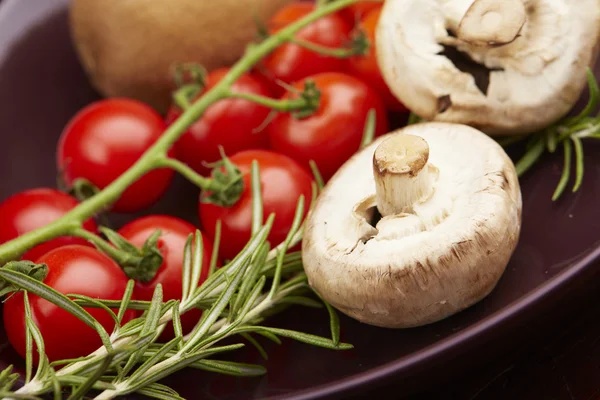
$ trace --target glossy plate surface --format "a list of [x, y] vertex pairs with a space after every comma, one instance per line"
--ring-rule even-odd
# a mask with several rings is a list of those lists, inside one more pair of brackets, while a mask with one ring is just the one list
[[[409, 330], [389, 330], [370, 327], [342, 316], [342, 339], [355, 345], [355, 349], [347, 352], [332, 352], [285, 340], [281, 346], [265, 344], [270, 357], [265, 363], [269, 371], [267, 376], [254, 379], [237, 379], [188, 370], [167, 380], [186, 398], [244, 399], [267, 397], [297, 399], [354, 394], [380, 383], [391, 381], [402, 383], [400, 391], [408, 391], [443, 374], [474, 363], [484, 355], [498, 350], [527, 331], [538, 318], [552, 314], [553, 307], [594, 274], [594, 262], [600, 255], [600, 208], [597, 203], [600, 196], [600, 147], [589, 145], [586, 149], [586, 173], [583, 189], [577, 194], [568, 194], [563, 201], [553, 203], [549, 200], [560, 175], [562, 156], [548, 157], [531, 173], [522, 180], [524, 208], [522, 237], [518, 248], [505, 274], [492, 294], [483, 301], [465, 312], [430, 326]], [[99, 97], [90, 87], [72, 49], [67, 24], [67, 0], [3, 0], [0, 4], [0, 168], [2, 176], [0, 200], [15, 192], [34, 187], [55, 185], [56, 177], [54, 151], [57, 139], [64, 125], [77, 110]], [[169, 194], [150, 212], [166, 212], [196, 221], [197, 189], [178, 178]], [[297, 308], [270, 320], [273, 325], [301, 329], [315, 334], [328, 335], [327, 312]], [[23, 365], [7, 343], [0, 346], [0, 368], [9, 363]], [[234, 359], [249, 362], [262, 362], [254, 349], [246, 349], [236, 354]], [[131, 217], [116, 216], [112, 218], [116, 228]], [[0, 343], [6, 342], [2, 333]]]

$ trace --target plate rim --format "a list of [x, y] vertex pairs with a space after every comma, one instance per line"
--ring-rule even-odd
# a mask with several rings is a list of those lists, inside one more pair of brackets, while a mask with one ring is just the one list
[[[524, 294], [494, 313], [455, 333], [418, 350], [388, 362], [361, 372], [305, 389], [297, 390], [285, 394], [265, 397], [269, 400], [313, 400], [342, 395], [354, 390], [361, 389], [378, 382], [383, 382], [400, 374], [405, 370], [427, 364], [444, 357], [449, 351], [464, 348], [468, 342], [482, 338], [503, 326], [507, 325], [542, 303], [548, 302], [554, 293], [575, 285], [577, 280], [586, 272], [593, 269], [594, 265], [600, 258], [600, 242], [577, 257], [576, 261], [572, 261], [561, 271], [534, 289]], [[0, 0], [0, 21], [9, 17], [11, 11], [19, 0]], [[62, 6], [60, 1], [54, 1], [58, 10]]]
[[409, 367], [413, 368], [430, 363], [445, 356], [449, 351], [459, 349], [470, 341], [484, 337], [486, 333], [490, 334], [493, 330], [508, 324], [538, 305], [549, 300], [553, 293], [563, 290], [576, 283], [577, 278], [593, 266], [600, 258], [600, 244], [596, 244], [560, 272], [533, 290], [524, 294], [520, 297], [501, 309], [470, 326], [458, 332], [419, 350], [368, 370], [310, 388], [299, 390], [282, 395], [267, 397], [268, 400], [312, 400], [325, 398], [331, 396], [345, 394], [352, 390], [361, 389], [376, 382], [381, 382], [391, 378]]

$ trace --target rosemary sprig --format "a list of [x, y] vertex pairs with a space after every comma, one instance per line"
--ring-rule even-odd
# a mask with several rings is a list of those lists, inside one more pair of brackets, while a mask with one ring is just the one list
[[[529, 137], [524, 155], [516, 163], [517, 172], [520, 177], [529, 171], [541, 159], [545, 152], [554, 153], [559, 146], [563, 146], [564, 158], [561, 176], [552, 197], [553, 202], [558, 200], [564, 193], [571, 179], [572, 162], [574, 154], [575, 172], [575, 178], [571, 192], [577, 192], [582, 186], [584, 174], [584, 160], [583, 139], [600, 139], [600, 113], [593, 114], [597, 109], [600, 99], [600, 89], [593, 73], [588, 67], [587, 78], [589, 93], [589, 100], [584, 109], [577, 115], [573, 117], [567, 117], [542, 131]], [[500, 145], [507, 147], [528, 138], [525, 136], [518, 136], [516, 137], [499, 140]]]
[[[185, 250], [185, 260], [182, 276], [182, 300], [163, 301], [161, 285], [157, 286], [151, 302], [131, 300], [135, 281], [130, 281], [121, 301], [94, 299], [76, 294], [63, 295], [43, 283], [43, 266], [30, 265], [26, 269], [0, 267], [0, 288], [3, 294], [22, 289], [26, 303], [27, 359], [25, 384], [14, 391], [17, 376], [10, 367], [0, 373], [0, 393], [3, 398], [36, 398], [52, 393], [55, 399], [61, 398], [65, 390], [70, 389], [70, 399], [82, 399], [92, 390], [99, 391], [96, 399], [107, 399], [135, 392], [158, 399], [177, 399], [182, 398], [173, 390], [157, 382], [177, 370], [188, 367], [240, 376], [255, 376], [265, 373], [263, 366], [238, 363], [215, 359], [222, 353], [239, 349], [243, 343], [224, 346], [219, 344], [222, 340], [237, 335], [253, 344], [264, 354], [264, 350], [251, 334], [265, 337], [278, 344], [285, 337], [330, 349], [347, 349], [352, 347], [339, 341], [339, 324], [334, 309], [326, 304], [331, 320], [332, 339], [299, 332], [262, 326], [266, 317], [291, 304], [314, 307], [319, 305], [317, 301], [305, 295], [311, 291], [298, 252], [288, 252], [302, 239], [305, 199], [300, 198], [293, 226], [284, 242], [273, 248], [266, 241], [273, 222], [272, 214], [264, 222], [258, 167], [254, 162], [251, 183], [253, 207], [253, 234], [246, 246], [235, 258], [216, 270], [219, 235], [217, 235], [209, 276], [202, 285], [198, 286], [202, 261], [202, 241], [199, 231], [188, 239]], [[299, 30], [323, 16], [337, 11], [359, 0], [332, 0], [257, 44], [250, 45], [244, 55], [220, 82], [186, 107], [183, 113], [130, 169], [104, 189], [96, 191], [63, 217], [43, 227], [0, 245], [0, 265], [8, 262], [36, 244], [64, 235], [83, 236], [120, 263], [122, 267], [144, 265], [149, 271], [160, 263], [160, 253], [150, 245], [140, 250], [132, 247], [108, 230], [104, 232], [113, 245], [80, 230], [82, 222], [109, 206], [139, 177], [156, 168], [167, 167], [176, 170], [189, 180], [204, 188], [206, 182], [182, 164], [166, 157], [167, 150], [208, 107], [223, 98], [236, 96], [230, 90], [233, 83], [279, 45], [297, 41], [295, 35]], [[64, 309], [94, 329], [102, 340], [103, 345], [90, 355], [76, 359], [55, 361], [51, 365], [44, 353], [43, 338], [33, 320], [28, 301], [29, 294], [38, 296]], [[313, 110], [320, 96], [309, 86], [302, 101], [292, 104], [255, 97], [248, 100], [266, 104], [275, 110], [293, 107], [296, 114]], [[205, 309], [196, 327], [187, 336], [182, 334], [180, 315], [194, 308]], [[83, 306], [107, 310], [116, 324], [111, 335], [85, 310]], [[172, 322], [176, 338], [165, 344], [155, 343], [164, 327]], [[125, 311], [132, 309], [144, 310], [143, 315], [121, 326]], [[38, 369], [33, 373], [33, 351], [39, 352]], [[321, 185], [313, 184], [313, 202]], [[372, 114], [369, 119], [374, 124]]]
[[[564, 160], [561, 176], [552, 197], [553, 202], [557, 200], [564, 194], [571, 177], [571, 166], [574, 152], [575, 168], [575, 179], [572, 189], [573, 194], [582, 187], [584, 172], [584, 162], [583, 139], [600, 139], [600, 112], [592, 115], [600, 103], [600, 89], [592, 71], [588, 68], [586, 72], [589, 92], [589, 100], [585, 107], [577, 116], [564, 118], [540, 132], [530, 135], [519, 135], [495, 139], [504, 148], [526, 141], [526, 151], [515, 163], [517, 174], [520, 178], [531, 170], [542, 158], [546, 152], [554, 153], [558, 147], [562, 145], [564, 152]], [[417, 124], [426, 120], [411, 112], [407, 125]]]
[[[264, 355], [264, 349], [249, 335], [259, 334], [277, 342], [282, 337], [330, 349], [349, 349], [350, 345], [339, 342], [339, 324], [334, 309], [328, 306], [331, 319], [332, 335], [331, 339], [300, 332], [258, 325], [271, 310], [285, 304], [318, 305], [313, 299], [303, 296], [309, 289], [304, 272], [299, 272], [284, 280], [284, 266], [299, 263], [298, 252], [286, 253], [301, 230], [304, 211], [304, 199], [300, 197], [292, 227], [284, 243], [271, 250], [266, 240], [274, 216], [256, 225], [256, 231], [246, 247], [235, 259], [217, 271], [200, 286], [196, 285], [202, 265], [202, 251], [200, 231], [188, 239], [185, 250], [185, 267], [183, 273], [183, 297], [181, 301], [163, 302], [161, 286], [157, 286], [154, 296], [143, 316], [114, 331], [110, 336], [109, 343], [87, 358], [65, 362], [64, 367], [56, 371], [47, 363], [41, 364], [35, 377], [14, 393], [5, 389], [6, 397], [37, 396], [55, 392], [55, 382], [73, 387], [72, 398], [80, 398], [92, 389], [102, 391], [95, 399], [109, 399], [135, 392], [157, 398], [180, 398], [177, 394], [156, 382], [180, 369], [188, 367], [240, 376], [253, 376], [265, 374], [264, 367], [219, 360], [211, 357], [243, 347], [243, 343], [224, 346], [217, 346], [224, 339], [238, 335], [252, 343]], [[87, 301], [86, 306], [97, 307], [117, 306], [114, 301], [79, 298], [77, 301], [49, 289], [41, 282], [20, 272], [0, 270], [0, 274], [13, 285], [41, 296], [51, 302], [58, 304], [99, 331], [97, 323], [77, 302]], [[217, 298], [203, 315], [196, 327], [184, 337], [179, 329], [175, 328], [176, 337], [164, 345], [155, 342], [164, 326], [169, 323], [179, 326], [179, 314], [192, 308], [209, 294]], [[253, 219], [261, 222], [263, 211], [258, 166], [254, 163], [252, 174]], [[120, 321], [124, 312], [131, 304], [131, 291], [134, 281], [130, 281], [115, 319]], [[29, 326], [38, 349], [43, 348], [40, 335], [35, 332], [35, 325], [31, 320]], [[269, 288], [266, 284], [267, 275], [274, 277]], [[9, 369], [3, 375], [11, 374]]]

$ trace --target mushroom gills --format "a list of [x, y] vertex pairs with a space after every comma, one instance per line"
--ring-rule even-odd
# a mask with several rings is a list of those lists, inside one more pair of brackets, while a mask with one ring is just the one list
[[466, 124], [494, 136], [532, 133], [547, 127], [564, 117], [574, 106], [587, 84], [586, 69], [594, 66], [600, 47], [600, 1], [594, 0], [385, 0], [376, 31], [376, 54], [382, 75], [392, 93], [413, 112], [426, 120]]
[[[448, 58], [457, 69], [472, 76], [474, 80], [475, 85], [484, 96], [487, 96], [490, 82], [490, 76], [493, 71], [504, 71], [504, 68], [489, 68], [482, 64], [473, 60], [469, 55], [469, 53], [459, 51], [455, 46], [440, 43], [443, 49], [437, 54]], [[451, 105], [451, 95], [447, 95], [447, 100], [441, 104], [447, 104], [443, 107], [438, 106], [438, 111], [440, 114], [447, 110]], [[448, 35], [452, 35], [450, 31]], [[444, 97], [440, 97], [442, 100]]]

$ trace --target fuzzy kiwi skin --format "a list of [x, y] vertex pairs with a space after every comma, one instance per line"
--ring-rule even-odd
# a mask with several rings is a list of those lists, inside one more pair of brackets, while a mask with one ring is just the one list
[[209, 70], [232, 64], [243, 54], [246, 44], [256, 38], [257, 30], [256, 20], [265, 21], [291, 0], [170, 0], [166, 1], [148, 0], [72, 0], [70, 8], [70, 25], [72, 41], [81, 62], [93, 86], [105, 97], [129, 97], [146, 102], [161, 112], [166, 111], [171, 99], [170, 94], [173, 88], [172, 67], [179, 62], [194, 62], [202, 64]]

